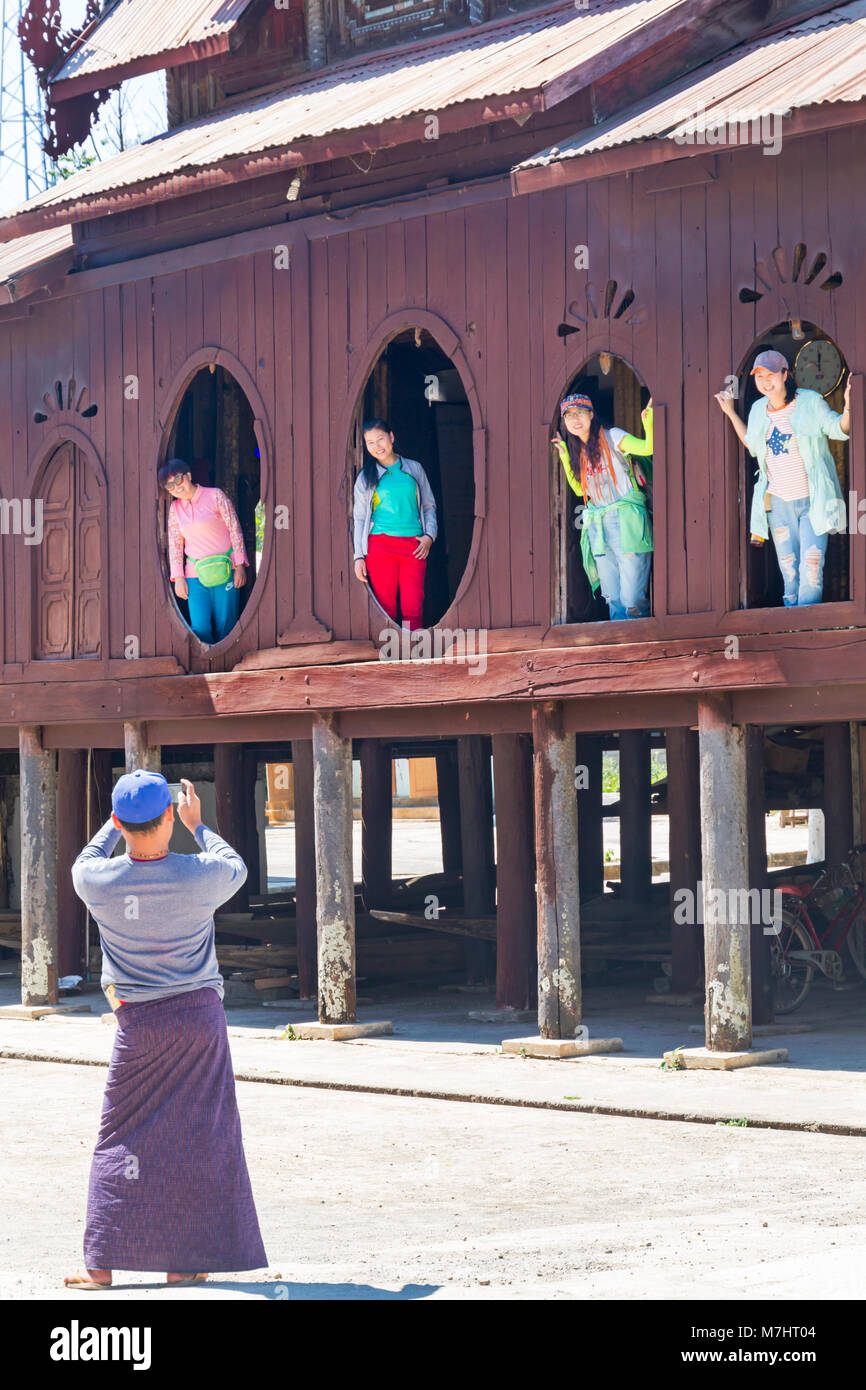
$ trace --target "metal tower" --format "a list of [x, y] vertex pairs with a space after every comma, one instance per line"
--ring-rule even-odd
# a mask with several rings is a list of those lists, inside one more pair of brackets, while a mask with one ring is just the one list
[[0, 0], [0, 207], [7, 208], [36, 194], [48, 185], [48, 168], [43, 146], [43, 102], [35, 71], [23, 52], [18, 32], [18, 26], [26, 6], [26, 0]]

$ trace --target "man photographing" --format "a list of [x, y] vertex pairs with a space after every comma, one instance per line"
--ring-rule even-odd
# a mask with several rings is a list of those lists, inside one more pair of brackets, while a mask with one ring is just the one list
[[[91, 1170], [84, 1244], [85, 1269], [65, 1278], [65, 1285], [88, 1290], [111, 1287], [112, 1270], [165, 1271], [169, 1285], [204, 1282], [208, 1272], [259, 1269], [267, 1264], [245, 1160], [222, 1000], [224, 991], [215, 950], [213, 911], [236, 893], [248, 874], [242, 858], [201, 820], [201, 803], [191, 782], [183, 779], [177, 816], [194, 837], [201, 853], [189, 855], [168, 852], [175, 818], [169, 786], [163, 775], [138, 769], [120, 778], [112, 794], [113, 814], [76, 859], [72, 871], [74, 887], [98, 925], [103, 957], [102, 985], [118, 1023]], [[111, 858], [122, 833], [127, 853]]]

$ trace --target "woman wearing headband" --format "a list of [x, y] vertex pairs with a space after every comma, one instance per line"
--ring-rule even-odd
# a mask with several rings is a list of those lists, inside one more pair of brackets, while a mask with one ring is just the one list
[[653, 450], [652, 399], [641, 413], [646, 435], [642, 440], [618, 428], [606, 429], [601, 425], [589, 396], [578, 394], [565, 397], [560, 408], [567, 438], [555, 433], [552, 440], [574, 493], [584, 501], [581, 535], [581, 550], [584, 567], [594, 593], [600, 588], [613, 620], [647, 616], [649, 612], [648, 586], [651, 571], [652, 527], [645, 495], [646, 478], [639, 466], [630, 462], [630, 457], [650, 457]]
[[719, 392], [715, 398], [734, 426], [739, 439], [759, 463], [751, 510], [751, 543], [764, 544], [771, 523], [775, 549], [784, 584], [783, 606], [802, 606], [822, 601], [824, 563], [829, 533], [844, 524], [845, 506], [833, 458], [825, 439], [847, 440], [850, 430], [850, 374], [845, 389], [843, 414], [836, 414], [817, 391], [797, 388], [784, 354], [773, 349], [759, 353], [751, 370], [760, 397], [751, 407], [747, 424], [737, 415], [732, 390]]

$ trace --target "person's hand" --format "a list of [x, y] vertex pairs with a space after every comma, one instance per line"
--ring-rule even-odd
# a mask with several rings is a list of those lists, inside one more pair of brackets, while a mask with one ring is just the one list
[[715, 394], [715, 399], [724, 413], [731, 418], [735, 417], [734, 398], [732, 389], [728, 388]]
[[555, 446], [563, 445], [564, 441], [560, 433], [557, 431], [552, 435], [551, 440], [551, 444]]
[[191, 781], [187, 779], [181, 779], [182, 789], [178, 798], [178, 815], [182, 823], [190, 832], [194, 833], [202, 821], [200, 800]]
[[367, 566], [364, 557], [355, 560], [354, 565], [354, 570], [356, 578], [362, 582], [368, 582]]
[[188, 585], [185, 577], [181, 577], [174, 581], [175, 592], [177, 597], [184, 600], [188, 599]]
[[638, 464], [634, 464], [633, 467], [634, 475], [637, 482], [640, 487], [647, 487], [647, 479], [642, 469]]
[[427, 535], [423, 535], [420, 539], [417, 547], [414, 553], [414, 558], [420, 559], [426, 559], [433, 544], [433, 539]]
[[237, 565], [233, 567], [234, 586], [237, 590], [246, 584], [246, 570], [244, 565]]
[[647, 403], [647, 404], [641, 412], [641, 419], [644, 423], [648, 414], [652, 411], [653, 405], [653, 400], [651, 396]]
[[853, 374], [849, 373], [844, 390], [844, 412], [847, 412], [850, 408], [850, 396]]

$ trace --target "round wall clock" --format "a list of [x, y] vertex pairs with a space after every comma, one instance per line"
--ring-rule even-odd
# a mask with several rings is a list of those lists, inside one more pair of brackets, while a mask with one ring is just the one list
[[794, 373], [797, 385], [801, 388], [815, 390], [825, 397], [832, 393], [840, 382], [844, 369], [841, 354], [834, 344], [827, 340], [816, 339], [806, 342], [800, 349], [794, 362]]

